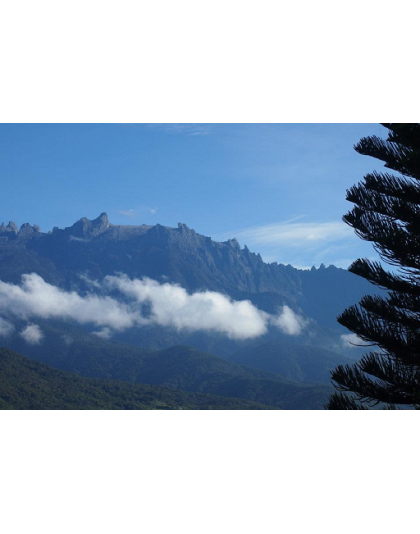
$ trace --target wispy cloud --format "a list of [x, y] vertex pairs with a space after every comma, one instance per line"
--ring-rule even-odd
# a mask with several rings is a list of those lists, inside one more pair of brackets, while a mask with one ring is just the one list
[[[0, 281], [0, 311], [8, 313], [23, 319], [42, 318], [72, 319], [81, 324], [90, 324], [99, 329], [95, 334], [108, 339], [115, 332], [120, 332], [129, 328], [147, 325], [155, 325], [174, 328], [178, 330], [218, 332], [234, 339], [245, 339], [258, 337], [266, 333], [270, 325], [278, 328], [288, 335], [299, 335], [307, 323], [302, 317], [287, 306], [283, 306], [277, 315], [269, 314], [259, 309], [248, 301], [235, 301], [224, 295], [213, 291], [206, 291], [190, 294], [179, 285], [159, 282], [147, 278], [139, 279], [130, 279], [126, 276], [108, 276], [101, 282], [96, 281], [92, 286], [92, 291], [99, 291], [81, 295], [73, 291], [65, 291], [44, 281], [38, 274], [22, 275], [22, 282], [20, 286]], [[40, 343], [43, 334], [36, 325], [29, 325], [21, 334], [28, 343]], [[145, 304], [148, 311], [144, 310]]]
[[[306, 269], [321, 263], [334, 264], [345, 269], [359, 256], [360, 244], [352, 229], [342, 221], [311, 222], [301, 221], [306, 216], [300, 216], [282, 222], [266, 225], [256, 226], [233, 231], [216, 237], [217, 240], [224, 241], [229, 238], [236, 237], [242, 245], [246, 244], [255, 252], [260, 252], [265, 261], [270, 263], [277, 262], [285, 264], [289, 263], [297, 267]], [[350, 257], [353, 252], [355, 257]]]
[[251, 245], [284, 245], [297, 247], [308, 246], [316, 246], [327, 243], [340, 241], [353, 235], [352, 230], [344, 223], [340, 221], [333, 221], [329, 222], [289, 222], [253, 227], [241, 230], [235, 236], [239, 240], [245, 241]]

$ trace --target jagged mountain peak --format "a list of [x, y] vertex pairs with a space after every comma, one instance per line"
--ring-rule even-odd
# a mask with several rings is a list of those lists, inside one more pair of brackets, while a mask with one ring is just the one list
[[8, 225], [6, 226], [3, 221], [0, 227], [0, 233], [12, 232], [17, 235], [18, 231], [18, 226], [13, 221], [9, 221]]
[[37, 225], [32, 225], [27, 222], [21, 225], [20, 230], [14, 221], [9, 221], [7, 227], [3, 222], [0, 226], [0, 234], [2, 234], [2, 238], [15, 240], [17, 238], [22, 239], [26, 239], [30, 238], [35, 234], [40, 234], [40, 227]]
[[[75, 237], [83, 238], [88, 237], [93, 237], [98, 235], [102, 233], [108, 229], [110, 225], [108, 217], [106, 213], [101, 213], [96, 219], [90, 220], [85, 217], [83, 217], [71, 226], [64, 229], [64, 232]], [[60, 231], [56, 226], [53, 231], [54, 232]]]
[[83, 217], [79, 220], [85, 223], [90, 223], [95, 226], [102, 225], [109, 225], [109, 220], [108, 216], [106, 212], [102, 212], [96, 219], [91, 220], [87, 219], [89, 218]]

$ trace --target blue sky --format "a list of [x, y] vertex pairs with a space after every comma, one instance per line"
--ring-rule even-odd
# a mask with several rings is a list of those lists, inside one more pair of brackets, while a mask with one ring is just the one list
[[345, 267], [359, 256], [376, 257], [371, 245], [363, 243], [340, 219], [352, 205], [345, 201], [345, 190], [361, 179], [366, 172], [381, 168], [380, 162], [357, 154], [352, 147], [362, 136], [375, 134], [384, 137], [387, 131], [378, 124], [178, 124], [141, 125], [117, 124], [18, 124], [14, 125], [2, 124], [0, 128], [0, 175], [1, 179], [0, 222], [14, 220], [19, 226], [25, 222], [36, 223], [45, 231], [70, 225], [82, 217], [94, 218], [105, 211], [113, 224], [164, 224], [172, 227], [181, 221], [198, 232], [218, 240], [235, 237], [266, 260], [306, 267], [323, 263]]

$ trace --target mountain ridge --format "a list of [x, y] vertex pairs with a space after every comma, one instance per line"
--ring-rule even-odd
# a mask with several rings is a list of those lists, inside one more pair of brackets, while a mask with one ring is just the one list
[[[56, 228], [46, 233], [41, 231], [38, 226], [25, 223], [18, 229], [15, 223], [0, 226], [0, 244], [5, 248], [9, 244], [21, 245], [38, 257], [40, 261], [59, 261], [60, 254], [70, 261], [75, 253], [79, 260], [84, 253], [83, 247], [88, 247], [93, 255], [100, 256], [105, 246], [111, 249], [109, 255], [114, 255], [115, 243], [119, 243], [124, 259], [131, 258], [125, 242], [130, 241], [131, 248], [142, 252], [161, 247], [159, 252], [176, 247], [182, 252], [191, 254], [194, 259], [192, 268], [199, 267], [203, 272], [201, 278], [206, 277], [207, 289], [217, 289], [212, 277], [222, 264], [224, 268], [235, 266], [242, 268], [240, 273], [237, 268], [234, 284], [230, 276], [226, 276], [224, 282], [227, 290], [233, 292], [257, 293], [282, 291], [290, 296], [293, 292], [288, 286], [293, 286], [294, 293], [300, 290], [300, 273], [305, 272], [290, 265], [264, 262], [259, 253], [251, 252], [246, 245], [242, 249], [235, 237], [223, 242], [215, 241], [210, 237], [198, 233], [183, 223], [178, 223], [177, 228], [160, 225], [115, 225], [109, 222], [108, 215], [104, 212], [93, 221], [83, 217], [70, 226], [63, 229]], [[200, 289], [200, 277], [181, 280], [190, 291]], [[121, 261], [113, 268], [104, 268], [102, 274], [112, 274], [117, 268], [126, 273]], [[176, 265], [172, 269], [164, 262], [166, 269], [173, 278], [182, 278], [176, 271]], [[331, 265], [326, 268], [323, 264], [318, 270], [338, 270], [344, 272], [349, 272]], [[144, 275], [150, 275], [151, 265], [144, 266]], [[89, 266], [85, 262], [79, 267], [89, 270]], [[136, 269], [133, 274], [141, 276], [141, 269]], [[162, 273], [155, 273], [161, 276], [165, 274], [161, 268]], [[7, 281], [7, 276], [0, 277]], [[131, 262], [126, 261], [126, 267]], [[57, 249], [56, 255], [53, 249]]]

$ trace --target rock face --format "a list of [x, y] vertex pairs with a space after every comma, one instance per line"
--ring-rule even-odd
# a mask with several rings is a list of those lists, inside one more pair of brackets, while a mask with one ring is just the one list
[[11, 220], [7, 226], [3, 223], [1, 224], [0, 229], [0, 238], [13, 239], [17, 238], [22, 239], [28, 239], [32, 237], [36, 234], [40, 234], [40, 228], [37, 224], [32, 226], [28, 223], [24, 223], [19, 230], [16, 224]]
[[192, 291], [207, 289], [227, 293], [235, 298], [241, 297], [242, 293], [279, 292], [286, 298], [293, 298], [299, 291], [300, 282], [297, 270], [290, 267], [265, 264], [259, 255], [251, 252], [245, 247], [242, 251], [237, 240], [233, 239], [220, 243], [198, 233], [181, 222], [175, 229], [161, 225], [121, 226], [111, 224], [105, 212], [98, 217], [93, 220], [83, 218], [63, 230], [54, 227], [53, 233], [43, 234], [25, 223], [18, 234], [26, 243], [25, 253], [36, 254], [40, 260], [52, 262], [59, 271], [64, 283], [69, 287], [80, 282], [79, 272], [98, 278], [117, 272], [123, 272], [132, 277], [147, 276], [154, 279], [163, 279], [178, 283]]
[[98, 236], [109, 228], [110, 224], [106, 213], [102, 213], [99, 217], [93, 220], [90, 220], [84, 217], [75, 223], [70, 227], [66, 228], [63, 230], [59, 230], [58, 227], [54, 227], [53, 233], [57, 233], [62, 232], [67, 236], [71, 236], [82, 239], [86, 239]]
[[24, 223], [21, 227], [18, 234], [19, 239], [28, 239], [32, 238], [35, 234], [39, 234], [40, 232], [40, 227], [36, 225], [32, 226], [28, 223]]
[[1, 224], [0, 229], [0, 234], [1, 234], [7, 237], [16, 237], [18, 233], [18, 228], [16, 224], [12, 221], [9, 221], [8, 225], [6, 227], [4, 223]]

